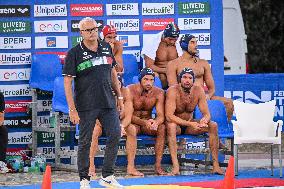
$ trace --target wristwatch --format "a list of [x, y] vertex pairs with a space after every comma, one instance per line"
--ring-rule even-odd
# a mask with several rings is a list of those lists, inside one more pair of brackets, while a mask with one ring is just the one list
[[124, 99], [121, 95], [120, 97], [119, 95], [118, 100], [123, 100]]

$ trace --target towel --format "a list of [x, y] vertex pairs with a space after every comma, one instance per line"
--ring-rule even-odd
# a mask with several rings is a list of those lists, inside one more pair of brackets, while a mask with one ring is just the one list
[[[158, 48], [161, 41], [162, 35], [163, 35], [163, 31], [162, 31], [153, 36], [146, 40], [149, 41], [147, 44], [143, 44], [143, 49], [142, 47], [141, 55], [144, 61], [144, 55], [146, 55], [153, 60], [155, 60], [156, 56], [156, 52]], [[178, 55], [178, 56], [182, 56], [183, 53], [179, 43], [180, 37], [176, 42], [176, 48]]]

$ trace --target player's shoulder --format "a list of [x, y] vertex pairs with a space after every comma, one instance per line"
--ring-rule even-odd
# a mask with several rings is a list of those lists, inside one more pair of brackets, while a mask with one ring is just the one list
[[199, 93], [197, 94], [204, 93], [204, 91], [203, 87], [199, 86], [201, 85], [195, 85], [195, 83], [192, 87], [192, 91], [194, 91], [194, 93]]

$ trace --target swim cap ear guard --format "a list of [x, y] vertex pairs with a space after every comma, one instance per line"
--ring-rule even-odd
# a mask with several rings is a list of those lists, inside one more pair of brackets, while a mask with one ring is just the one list
[[188, 74], [192, 75], [193, 79], [193, 84], [195, 81], [195, 75], [192, 69], [188, 68], [184, 68], [179, 74], [177, 78], [179, 84], [181, 82], [181, 78], [182, 78], [184, 74], [188, 73]]
[[164, 30], [163, 34], [164, 38], [169, 37], [178, 38], [180, 33], [180, 31], [177, 25], [173, 23], [169, 23]]
[[180, 40], [180, 46], [183, 50], [188, 52], [188, 49], [189, 41], [194, 38], [196, 37], [190, 34], [185, 34]]
[[142, 79], [145, 75], [152, 75], [155, 79], [155, 75], [152, 69], [150, 68], [143, 68], [138, 76], [138, 79], [140, 83]]

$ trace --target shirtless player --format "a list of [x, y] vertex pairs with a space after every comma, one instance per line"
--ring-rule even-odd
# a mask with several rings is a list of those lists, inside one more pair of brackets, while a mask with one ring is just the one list
[[109, 25], [105, 25], [102, 30], [103, 37], [104, 41], [110, 44], [112, 48], [114, 57], [117, 63], [116, 70], [119, 75], [121, 75], [122, 74], [124, 69], [123, 64], [122, 54], [123, 52], [123, 46], [120, 41], [119, 41], [116, 39], [117, 35], [117, 30], [113, 27], [115, 26]]
[[180, 32], [179, 28], [174, 24], [170, 22], [163, 31], [157, 34], [153, 39], [149, 39], [147, 44], [144, 45], [141, 54], [144, 58], [145, 63], [146, 67], [151, 68], [161, 80], [163, 89], [166, 89], [168, 86], [166, 73], [168, 62], [177, 58], [177, 57], [182, 55], [182, 51], [179, 46], [179, 43], [177, 42]]
[[[126, 87], [123, 86], [122, 77], [123, 76], [118, 75], [118, 79], [120, 83], [121, 92], [123, 97], [125, 110], [123, 115], [120, 116], [121, 124], [121, 130], [122, 134], [120, 135], [124, 135], [126, 134], [125, 131], [127, 127], [131, 122], [131, 120], [133, 112], [133, 107], [130, 95], [130, 90]], [[94, 177], [96, 176], [95, 169], [94, 161], [95, 155], [98, 149], [98, 139], [102, 134], [102, 128], [100, 122], [97, 120], [93, 131], [91, 147], [90, 148], [90, 160], [89, 175]]]
[[[127, 135], [127, 139], [129, 146], [126, 147], [128, 161], [127, 170], [128, 175], [143, 176], [143, 173], [139, 172], [135, 167], [134, 162], [137, 146], [137, 142], [136, 135], [141, 133], [151, 135], [157, 135], [156, 139], [155, 148], [156, 159], [155, 168], [155, 172], [159, 175], [166, 175], [167, 173], [162, 169], [161, 164], [164, 148], [165, 136], [164, 113], [164, 100], [165, 98], [163, 90], [157, 87], [153, 86], [154, 82], [154, 77], [155, 75], [152, 69], [148, 68], [143, 68], [138, 78], [140, 83], [130, 85], [129, 87], [133, 104], [134, 112], [132, 117], [131, 124], [126, 128]], [[155, 106], [157, 114], [156, 119], [152, 119], [152, 111]]]
[[[181, 134], [181, 127], [185, 127], [185, 134], [199, 135], [208, 132], [209, 136], [209, 140], [210, 150], [212, 154], [213, 164], [213, 173], [219, 174], [223, 174], [223, 171], [220, 167], [218, 161], [218, 127], [216, 123], [209, 120], [211, 119], [207, 103], [205, 94], [203, 88], [199, 85], [194, 84], [195, 79], [193, 71], [189, 68], [184, 68], [178, 76], [178, 80], [179, 84], [176, 84], [170, 87], [167, 91], [166, 98], [165, 113], [167, 122], [166, 123], [168, 139], [168, 143], [173, 166], [171, 174], [176, 175], [180, 174], [179, 165], [177, 157], [177, 148], [176, 135]], [[193, 112], [197, 104], [203, 115], [202, 120], [193, 120]]]
[[180, 41], [180, 46], [183, 51], [183, 55], [180, 57], [170, 62], [169, 63], [167, 69], [167, 77], [169, 86], [177, 84], [177, 75], [186, 67], [190, 68], [194, 71], [195, 77], [195, 85], [200, 85], [203, 89], [204, 81], [208, 89], [208, 93], [206, 95], [206, 99], [217, 100], [221, 100], [225, 105], [228, 118], [228, 121], [230, 121], [232, 117], [233, 113], [233, 100], [223, 97], [215, 96], [215, 88], [214, 81], [212, 75], [210, 66], [206, 60], [200, 59], [197, 56], [198, 52], [197, 47], [197, 42], [194, 36], [189, 34], [185, 34]]

